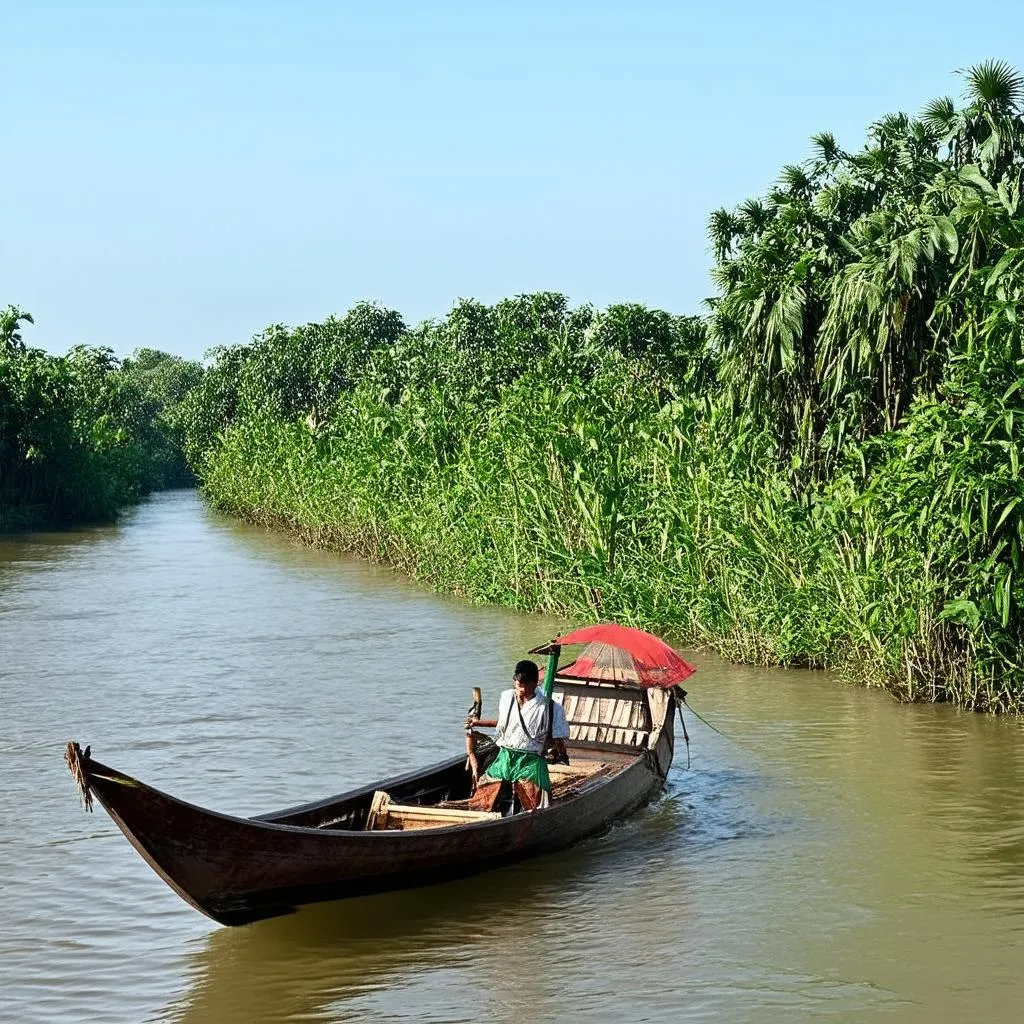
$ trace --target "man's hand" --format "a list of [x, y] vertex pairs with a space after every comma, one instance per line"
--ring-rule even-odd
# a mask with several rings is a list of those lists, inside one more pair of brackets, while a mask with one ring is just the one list
[[554, 739], [547, 753], [547, 758], [550, 763], [557, 764], [570, 764], [564, 740], [560, 739]]

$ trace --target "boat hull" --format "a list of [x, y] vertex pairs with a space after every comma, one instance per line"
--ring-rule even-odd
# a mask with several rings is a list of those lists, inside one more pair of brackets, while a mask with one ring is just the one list
[[287, 913], [304, 904], [430, 884], [473, 874], [532, 856], [562, 849], [608, 827], [609, 823], [640, 807], [660, 791], [672, 760], [674, 737], [670, 710], [653, 749], [640, 751], [615, 775], [543, 810], [470, 824], [408, 831], [366, 831], [344, 825], [356, 822], [377, 788], [408, 798], [442, 789], [464, 774], [464, 754], [424, 770], [381, 781], [329, 799], [256, 818], [238, 818], [203, 809], [180, 800], [88, 757], [75, 747], [84, 792], [96, 797], [139, 853], [164, 881], [192, 906], [222, 924], [236, 925]]

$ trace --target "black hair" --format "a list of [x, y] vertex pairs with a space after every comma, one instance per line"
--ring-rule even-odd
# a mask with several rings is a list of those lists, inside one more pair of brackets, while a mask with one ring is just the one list
[[520, 660], [516, 665], [514, 670], [513, 679], [528, 684], [537, 685], [539, 678], [539, 669], [537, 664], [530, 660]]

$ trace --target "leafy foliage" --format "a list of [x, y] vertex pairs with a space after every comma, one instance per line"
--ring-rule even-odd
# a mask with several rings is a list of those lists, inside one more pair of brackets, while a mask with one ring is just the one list
[[249, 345], [222, 350], [182, 407], [186, 451], [216, 503], [254, 520], [293, 528], [312, 540], [387, 561], [444, 588], [478, 599], [657, 626], [740, 659], [834, 667], [851, 679], [883, 685], [906, 699], [950, 699], [988, 710], [1024, 710], [1021, 444], [1024, 353], [1016, 314], [1024, 291], [1024, 222], [1020, 210], [1024, 148], [1024, 78], [1003, 62], [991, 61], [963, 71], [964, 101], [935, 100], [917, 117], [893, 113], [870, 126], [864, 147], [848, 152], [828, 132], [814, 136], [809, 160], [785, 167], [764, 195], [708, 218], [716, 288], [705, 317], [680, 317], [632, 304], [573, 308], [556, 293], [517, 296], [490, 307], [461, 299], [443, 320], [407, 330], [396, 313], [365, 305], [323, 325], [269, 328]]
[[179, 402], [196, 384], [202, 372], [198, 364], [145, 348], [121, 364], [108, 349], [80, 346], [57, 358], [23, 344], [19, 327], [33, 319], [13, 306], [0, 315], [0, 529], [49, 523], [113, 518], [121, 506], [156, 488], [188, 484], [194, 480], [183, 458], [176, 412]]

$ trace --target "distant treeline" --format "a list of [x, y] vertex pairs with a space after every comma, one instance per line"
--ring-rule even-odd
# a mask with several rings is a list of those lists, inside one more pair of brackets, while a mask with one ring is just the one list
[[33, 322], [30, 315], [12, 305], [0, 312], [0, 531], [64, 523], [112, 519], [122, 507], [151, 490], [194, 483], [194, 478], [184, 458], [176, 408], [184, 396], [197, 385], [203, 371], [199, 364], [147, 348], [120, 362], [109, 349], [79, 346], [60, 357], [26, 346], [22, 337], [23, 324]]

